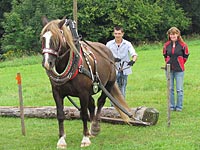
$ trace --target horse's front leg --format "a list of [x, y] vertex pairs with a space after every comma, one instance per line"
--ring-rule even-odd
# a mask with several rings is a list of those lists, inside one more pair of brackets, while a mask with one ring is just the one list
[[[66, 136], [64, 132], [64, 111], [63, 111], [59, 110], [61, 109], [60, 107], [58, 111], [58, 107], [57, 109], [57, 117], [59, 128], [59, 139], [57, 143], [57, 148], [63, 148], [61, 149], [65, 148], [63, 149], [67, 148], [67, 144], [65, 140], [66, 138]], [[62, 109], [63, 110], [63, 106]]]
[[88, 97], [86, 93], [85, 95], [81, 96], [83, 97], [79, 97], [80, 99], [81, 109], [81, 113], [80, 111], [81, 118], [83, 122], [83, 138], [81, 142], [81, 147], [85, 147], [90, 145], [91, 143], [90, 139], [88, 138], [90, 138], [90, 134], [87, 126], [87, 122], [89, 117], [88, 116], [88, 105], [89, 95]]
[[57, 143], [57, 148], [65, 149], [67, 146], [67, 144], [65, 140], [66, 136], [64, 132], [64, 121], [65, 117], [64, 113], [63, 98], [61, 98], [58, 94], [57, 92], [57, 94], [54, 92], [53, 91], [54, 98], [56, 105], [57, 113], [57, 117], [59, 129], [59, 139]]

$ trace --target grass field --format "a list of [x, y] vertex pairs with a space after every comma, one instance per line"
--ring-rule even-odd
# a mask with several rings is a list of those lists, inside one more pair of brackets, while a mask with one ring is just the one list
[[[199, 93], [200, 89], [200, 81], [199, 77], [200, 71], [199, 67], [200, 61], [199, 57], [200, 45], [198, 39], [187, 40], [190, 52], [190, 56], [186, 66], [184, 82], [184, 107], [182, 112], [171, 112], [171, 126], [167, 128], [167, 85], [164, 70], [160, 69], [164, 64], [162, 53], [162, 44], [141, 46], [136, 48], [139, 55], [138, 61], [132, 66], [133, 74], [128, 77], [127, 95], [126, 100], [130, 107], [146, 106], [156, 108], [160, 114], [158, 122], [155, 126], [146, 127], [122, 125], [114, 125], [107, 123], [101, 123], [101, 133], [96, 137], [90, 140], [92, 143], [90, 147], [82, 148], [86, 150], [139, 150], [189, 150], [200, 150], [200, 127], [199, 129], [200, 120], [199, 109], [200, 97]], [[22, 77], [22, 82], [24, 105], [27, 106], [55, 106], [52, 96], [50, 84], [45, 72], [41, 65], [42, 57], [40, 56], [33, 56], [31, 57], [25, 57], [2, 62], [0, 62], [0, 106], [18, 106], [18, 87], [15, 78], [17, 73], [20, 72]], [[52, 150], [56, 149], [56, 145], [58, 138], [58, 127], [56, 119], [47, 119], [25, 118], [26, 132], [26, 136], [21, 136], [20, 119], [18, 118], [0, 117], [0, 150]], [[73, 120], [71, 121], [65, 121], [65, 128], [67, 136], [68, 150], [79, 150], [82, 137], [82, 122], [79, 120]], [[66, 106], [72, 105], [68, 101], [64, 101]], [[109, 106], [109, 101], [107, 101], [106, 106]]]

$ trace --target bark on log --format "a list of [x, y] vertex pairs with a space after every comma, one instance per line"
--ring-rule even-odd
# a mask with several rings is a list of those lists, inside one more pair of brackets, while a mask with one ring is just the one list
[[[41, 107], [24, 107], [24, 116], [27, 117], [46, 118], [56, 118], [56, 107], [52, 106], [45, 106]], [[122, 124], [124, 123], [120, 117], [119, 113], [116, 111], [114, 107], [104, 107], [101, 112], [101, 119], [103, 122], [107, 122], [115, 124], [118, 123], [118, 124]], [[136, 108], [131, 108], [131, 110], [137, 120], [132, 120], [131, 123], [133, 125], [152, 125], [156, 124], [157, 120], [156, 119], [153, 123], [152, 120], [143, 120], [143, 114], [140, 113], [143, 111], [137, 111], [140, 109]], [[19, 107], [0, 106], [0, 116], [19, 117], [20, 117], [20, 111]], [[79, 110], [74, 107], [65, 107], [64, 110], [65, 114], [65, 118], [66, 120], [75, 119], [80, 119], [80, 114]], [[145, 109], [147, 108], [146, 106]]]

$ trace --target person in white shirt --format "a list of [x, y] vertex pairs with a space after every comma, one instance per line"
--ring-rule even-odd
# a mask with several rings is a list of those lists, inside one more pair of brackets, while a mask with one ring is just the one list
[[[130, 66], [134, 66], [133, 65], [136, 61], [138, 56], [134, 48], [130, 42], [124, 39], [123, 40], [124, 33], [123, 28], [119, 26], [115, 26], [117, 27], [114, 27], [114, 32], [113, 32], [115, 39], [111, 40], [112, 41], [107, 42], [106, 46], [111, 50], [115, 58], [115, 59], [117, 70], [116, 69], [117, 75], [117, 82], [120, 89], [125, 99], [126, 93], [126, 88], [128, 75], [132, 73], [132, 70]], [[130, 61], [130, 57], [131, 55], [131, 59]]]

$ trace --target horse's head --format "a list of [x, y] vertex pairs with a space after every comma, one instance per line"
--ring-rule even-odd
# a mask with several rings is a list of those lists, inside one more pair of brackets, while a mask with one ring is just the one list
[[61, 56], [68, 50], [72, 48], [73, 42], [73, 41], [70, 30], [65, 26], [65, 18], [61, 20], [55, 20], [48, 22], [48, 20], [44, 17], [42, 18], [43, 26], [44, 26], [41, 33], [42, 48], [43, 60], [42, 64], [45, 69], [50, 70], [55, 66], [56, 62], [60, 56]]

